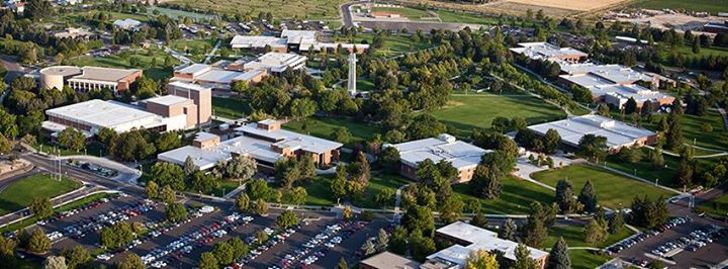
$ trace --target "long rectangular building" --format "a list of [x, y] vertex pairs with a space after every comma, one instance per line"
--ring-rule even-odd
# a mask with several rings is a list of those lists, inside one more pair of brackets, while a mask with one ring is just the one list
[[281, 129], [281, 123], [274, 120], [265, 120], [245, 125], [235, 129], [239, 136], [225, 141], [220, 142], [220, 137], [206, 133], [199, 134], [192, 146], [183, 147], [159, 154], [158, 159], [164, 161], [181, 165], [190, 157], [197, 168], [203, 170], [212, 168], [221, 161], [226, 161], [237, 155], [246, 155], [256, 160], [260, 169], [271, 171], [277, 161], [285, 157], [299, 158], [304, 155], [310, 155], [318, 166], [326, 166], [339, 158], [339, 150], [343, 144], [286, 130]]
[[267, 71], [258, 69], [245, 72], [233, 71], [220, 69], [206, 64], [193, 64], [174, 71], [173, 76], [170, 80], [174, 82], [175, 81], [194, 83], [206, 88], [226, 90], [230, 90], [233, 82], [240, 81], [244, 81], [248, 83], [255, 83], [259, 82], [267, 75]]
[[442, 160], [449, 162], [459, 171], [459, 177], [458, 182], [465, 182], [471, 179], [478, 164], [480, 163], [482, 156], [490, 151], [459, 140], [452, 136], [447, 134], [442, 134], [437, 138], [429, 138], [385, 146], [396, 148], [400, 155], [400, 174], [411, 179], [416, 179], [416, 171], [420, 162], [428, 159], [436, 163]]
[[235, 49], [247, 49], [259, 51], [263, 51], [269, 48], [271, 51], [283, 53], [290, 52], [305, 52], [310, 50], [319, 51], [323, 50], [332, 51], [342, 48], [350, 52], [361, 53], [369, 49], [369, 44], [354, 44], [338, 42], [325, 42], [319, 41], [318, 32], [307, 30], [283, 30], [279, 37], [267, 36], [251, 36], [237, 35], [230, 41], [230, 46]]
[[631, 126], [623, 122], [596, 115], [587, 115], [583, 116], [573, 117], [567, 119], [530, 126], [527, 128], [541, 135], [545, 135], [548, 130], [552, 129], [558, 132], [561, 138], [561, 142], [573, 147], [578, 147], [579, 142], [584, 135], [591, 134], [607, 138], [607, 145], [611, 152], [617, 152], [621, 147], [636, 145], [654, 144], [657, 139], [657, 133], [648, 130]]

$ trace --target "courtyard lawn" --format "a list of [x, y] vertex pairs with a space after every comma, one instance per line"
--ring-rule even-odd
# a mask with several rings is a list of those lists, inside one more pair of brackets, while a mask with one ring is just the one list
[[531, 124], [541, 123], [561, 119], [565, 117], [565, 113], [557, 107], [547, 103], [542, 100], [535, 97], [524, 95], [503, 95], [481, 94], [473, 94], [469, 95], [458, 95], [452, 96], [450, 101], [444, 108], [434, 111], [432, 114], [442, 122], [454, 127], [455, 131], [453, 134], [459, 137], [469, 137], [474, 128], [490, 128], [493, 119], [499, 116], [511, 119], [515, 117], [523, 117]]
[[[143, 69], [143, 76], [157, 80], [161, 80], [172, 76], [172, 68], [163, 66], [166, 58], [171, 57], [161, 50], [151, 49], [138, 49], [136, 50], [127, 50], [110, 56], [102, 57], [81, 56], [73, 58], [67, 60], [69, 64], [79, 66], [95, 66], [117, 68], [136, 68]], [[171, 64], [178, 64], [177, 60], [173, 58]], [[156, 61], [156, 65], [152, 65], [153, 61]]]
[[708, 215], [712, 216], [716, 218], [723, 219], [728, 217], [728, 194], [724, 194], [713, 200], [711, 200], [699, 206], [698, 209], [699, 210], [706, 213]]
[[217, 116], [233, 119], [237, 119], [242, 117], [251, 113], [251, 108], [249, 104], [246, 100], [235, 98], [212, 97], [213, 114]]
[[480, 202], [482, 211], [487, 214], [525, 214], [529, 212], [531, 202], [552, 203], [554, 194], [550, 190], [524, 180], [519, 179], [513, 176], [507, 176], [502, 181], [502, 192], [499, 198], [491, 200], [487, 199], [481, 199], [473, 195], [470, 191], [470, 186], [466, 183], [453, 185], [454, 190], [463, 200], [467, 205], [469, 201], [476, 201]]
[[649, 184], [617, 174], [608, 171], [595, 166], [583, 164], [576, 164], [561, 168], [538, 172], [531, 175], [531, 177], [552, 186], [556, 186], [557, 182], [562, 179], [568, 179], [572, 184], [574, 188], [574, 193], [578, 195], [587, 180], [591, 180], [597, 193], [599, 204], [611, 208], [625, 208], [630, 206], [634, 197], [640, 195], [644, 195], [653, 200], [659, 197], [667, 198], [675, 194]]
[[588, 250], [569, 250], [569, 254], [571, 262], [572, 269], [591, 269], [596, 268], [607, 262], [612, 259], [611, 257], [596, 253], [592, 251]]
[[425, 10], [407, 7], [373, 7], [371, 12], [381, 12], [396, 13], [411, 20], [418, 20], [422, 18], [433, 17], [429, 12]]
[[4, 190], [0, 191], [0, 215], [2, 215], [19, 210], [28, 206], [34, 198], [41, 197], [45, 197], [52, 198], [57, 196], [74, 190], [80, 187], [81, 183], [68, 178], [64, 178], [60, 181], [51, 178], [50, 174], [35, 174], [17, 181], [7, 186]]
[[[410, 52], [426, 49], [432, 47], [430, 44], [422, 41], [417, 42], [408, 34], [391, 34], [384, 37], [384, 42], [381, 48], [377, 49], [376, 52], [377, 56], [390, 57]], [[356, 44], [360, 43], [373, 44], [374, 35], [370, 33], [358, 33], [356, 36], [350, 39], [339, 37], [335, 38], [336, 41], [351, 42]]]
[[678, 158], [663, 153], [663, 158], [665, 162], [664, 166], [656, 168], [654, 167], [648, 158], [650, 150], [651, 149], [643, 148], [643, 157], [641, 161], [636, 163], [631, 163], [621, 160], [615, 155], [611, 155], [607, 157], [607, 166], [630, 174], [635, 174], [638, 176], [647, 180], [653, 181], [657, 178], [658, 184], [673, 187], [680, 187], [674, 179], [679, 162]]
[[375, 133], [382, 133], [381, 129], [371, 124], [369, 124], [356, 122], [350, 119], [340, 118], [311, 117], [307, 119], [288, 122], [283, 127], [286, 129], [327, 139], [334, 140], [333, 132], [338, 128], [341, 127], [347, 128], [351, 135], [351, 139], [347, 145], [352, 145], [358, 142], [365, 141], [372, 137]]
[[[681, 116], [681, 124], [685, 141], [685, 143], [692, 145], [694, 142], [696, 146], [717, 151], [728, 151], [728, 139], [725, 139], [726, 134], [728, 134], [725, 130], [724, 123], [721, 115], [716, 111], [708, 110], [704, 116], [698, 116], [686, 114]], [[655, 116], [655, 120], [651, 122], [643, 121], [643, 126], [651, 130], [656, 130], [659, 118]], [[710, 125], [712, 127], [712, 131], [705, 131], [702, 126], [706, 124]], [[696, 155], [700, 155], [703, 153], [696, 151]]]
[[558, 239], [559, 237], [563, 237], [569, 247], [589, 247], [604, 248], [632, 235], [634, 233], [625, 227], [618, 233], [609, 235], [605, 241], [597, 244], [588, 244], [584, 241], [585, 235], [583, 226], [571, 225], [563, 225], [557, 224], [549, 229], [549, 234], [543, 245], [546, 248], [551, 248]]
[[460, 12], [456, 12], [447, 10], [437, 10], [435, 11], [442, 22], [462, 23], [473, 24], [495, 25], [498, 24], [498, 20], [494, 18], [484, 17], [483, 15], [479, 15]]
[[[351, 202], [354, 206], [366, 208], [394, 208], [394, 201], [389, 205], [378, 205], [375, 200], [375, 195], [383, 190], [388, 189], [393, 193], [402, 186], [412, 182], [398, 175], [387, 174], [380, 172], [374, 172], [370, 178], [369, 185], [365, 194], [361, 197], [354, 198]], [[319, 176], [311, 180], [301, 183], [300, 186], [306, 188], [308, 195], [306, 205], [329, 206], [336, 204], [336, 199], [330, 189], [330, 184], [333, 179], [332, 176]]]
[[198, 10], [202, 12], [209, 11], [213, 11], [220, 14], [236, 14], [256, 16], [261, 12], [270, 12], [276, 20], [283, 18], [290, 19], [294, 18], [301, 19], [328, 19], [338, 18], [339, 5], [347, 1], [339, 0], [315, 0], [297, 1], [275, 0], [231, 0], [227, 1], [209, 0], [174, 0], [166, 3], [183, 6], [194, 10]]
[[199, 13], [180, 10], [160, 7], [151, 6], [153, 7], [147, 7], [148, 14], [154, 15], [155, 11], [161, 15], [165, 15], [172, 18], [188, 17], [197, 20], [208, 20], [217, 18], [218, 16], [214, 15]]
[[689, 1], [675, 0], [640, 0], [634, 2], [631, 6], [650, 9], [655, 9], [659, 10], [667, 8], [669, 9], [678, 10], [695, 11], [699, 12], [703, 11], [712, 13], [714, 15], [720, 12], [728, 12], [728, 0], [693, 0]]

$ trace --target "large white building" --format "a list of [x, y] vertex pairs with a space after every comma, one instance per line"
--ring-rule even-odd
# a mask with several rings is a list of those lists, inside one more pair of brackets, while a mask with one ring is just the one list
[[[436, 230], [436, 237], [441, 238], [454, 243], [453, 245], [426, 257], [427, 261], [419, 267], [422, 268], [440, 268], [457, 269], [464, 268], [467, 259], [471, 253], [481, 250], [492, 252], [496, 251], [502, 253], [504, 258], [514, 262], [516, 261], [515, 253], [518, 243], [513, 241], [499, 238], [497, 233], [482, 228], [458, 221]], [[528, 247], [530, 254], [530, 258], [539, 263], [539, 268], [543, 268], [548, 257], [548, 253], [539, 249]]]
[[588, 134], [592, 134], [596, 136], [602, 136], [607, 138], [607, 145], [610, 151], [614, 152], [625, 146], [652, 144], [656, 142], [657, 137], [656, 133], [648, 130], [631, 126], [623, 122], [597, 115], [586, 115], [584, 116], [573, 117], [562, 120], [529, 126], [528, 129], [532, 130], [540, 135], [545, 135], [548, 130], [553, 129], [558, 132], [561, 138], [561, 142], [573, 147], [577, 147], [581, 138]]
[[309, 154], [317, 165], [327, 165], [338, 158], [338, 150], [343, 144], [315, 137], [281, 129], [281, 123], [273, 120], [266, 120], [255, 123], [251, 123], [235, 129], [239, 136], [221, 142], [219, 136], [207, 133], [199, 134], [192, 146], [186, 146], [159, 154], [157, 159], [182, 166], [189, 156], [197, 168], [201, 170], [211, 169], [221, 161], [226, 161], [237, 155], [246, 155], [256, 160], [259, 168], [269, 171], [273, 169], [275, 162], [284, 157], [298, 157]]
[[385, 147], [393, 147], [400, 153], [400, 173], [408, 178], [415, 179], [416, 175], [416, 170], [420, 162], [428, 159], [436, 163], [442, 160], [449, 162], [459, 171], [459, 182], [469, 181], [472, 177], [477, 166], [480, 163], [482, 156], [490, 151], [459, 140], [452, 136], [447, 134], [442, 134], [437, 138], [429, 138], [390, 145], [385, 145]]
[[142, 70], [138, 69], [125, 69], [98, 67], [86, 66], [87, 67], [65, 66], [53, 66], [44, 68], [39, 71], [40, 87], [48, 89], [63, 89], [65, 84], [76, 90], [81, 91], [87, 91], [105, 89], [109, 89], [116, 93], [125, 91], [130, 89], [132, 83], [142, 76]]
[[298, 54], [292, 53], [269, 52], [259, 57], [254, 61], [245, 63], [243, 68], [247, 71], [258, 70], [266, 70], [272, 73], [280, 73], [289, 70], [298, 70], [306, 66], [307, 57]]
[[364, 44], [354, 44], [338, 42], [328, 42], [318, 41], [318, 31], [300, 30], [283, 30], [280, 37], [264, 36], [250, 36], [238, 35], [233, 38], [230, 43], [231, 47], [235, 49], [247, 49], [260, 51], [269, 48], [275, 52], [300, 52], [312, 50], [317, 51], [325, 50], [332, 51], [340, 47], [351, 52], [362, 53], [368, 49], [370, 45]]
[[42, 123], [43, 128], [53, 133], [62, 131], [69, 127], [74, 128], [83, 132], [88, 136], [96, 135], [103, 128], [109, 128], [119, 133], [142, 128], [157, 131], [164, 131], [179, 130], [187, 128], [188, 124], [187, 115], [181, 114], [170, 117], [166, 117], [147, 111], [143, 108], [114, 101], [105, 101], [97, 99], [51, 109], [45, 111], [48, 120]]
[[545, 42], [528, 42], [526, 43], [518, 43], [519, 47], [511, 48], [510, 51], [519, 54], [523, 55], [531, 59], [538, 60], [561, 62], [576, 63], [586, 60], [588, 56], [588, 54], [572, 48], [568, 47], [561, 48], [561, 47]]
[[267, 75], [267, 71], [259, 69], [243, 72], [220, 69], [206, 64], [193, 64], [174, 71], [173, 76], [169, 81], [178, 81], [198, 84], [204, 87], [215, 89], [228, 90], [231, 88], [231, 84], [236, 81], [244, 81], [250, 83], [256, 83], [262, 80]]

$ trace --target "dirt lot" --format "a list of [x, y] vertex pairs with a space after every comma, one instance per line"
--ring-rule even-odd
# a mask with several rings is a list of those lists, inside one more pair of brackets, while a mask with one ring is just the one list
[[624, 2], [628, 0], [594, 0], [590, 1], [576, 0], [507, 0], [503, 2], [531, 5], [536, 6], [572, 10], [583, 11], [587, 11], [596, 9], [600, 9]]
[[[675, 14], [661, 14], [653, 16], [645, 16], [637, 18], [618, 18], [622, 21], [644, 25], [649, 25], [652, 27], [665, 30], [673, 28], [678, 31], [682, 31], [691, 30], [695, 34], [699, 34], [716, 35], [712, 33], [700, 31], [705, 23], [713, 21], [721, 21], [720, 17], [711, 16], [707, 17], [696, 17], [684, 14], [679, 13]], [[652, 11], [656, 13], [661, 11]]]
[[434, 7], [442, 9], [461, 10], [475, 12], [492, 13], [496, 14], [501, 13], [516, 15], [524, 15], [529, 9], [535, 12], [542, 9], [546, 15], [559, 17], [572, 15], [593, 10], [603, 10], [608, 8], [628, 1], [629, 0], [595, 0], [591, 1], [575, 0], [507, 0], [495, 1], [484, 4], [471, 4], [447, 2], [438, 0], [398, 0], [397, 2], [407, 5], [421, 5]]

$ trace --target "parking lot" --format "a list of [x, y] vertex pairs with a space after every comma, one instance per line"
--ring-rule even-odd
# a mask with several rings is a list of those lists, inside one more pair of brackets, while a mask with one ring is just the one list
[[[264, 217], [239, 214], [231, 205], [227, 208], [218, 208], [211, 212], [203, 212], [188, 207], [191, 219], [178, 223], [165, 222], [164, 205], [137, 197], [126, 195], [120, 195], [99, 201], [40, 224], [54, 243], [51, 251], [56, 253], [81, 245], [92, 250], [100, 248], [99, 231], [121, 221], [142, 223], [148, 232], [116, 250], [95, 256], [96, 262], [111, 265], [122, 260], [129, 252], [141, 256], [149, 268], [196, 268], [200, 254], [211, 250], [215, 243], [227, 240], [235, 236], [254, 246], [250, 254], [232, 264], [230, 268], [334, 268], [342, 256], [352, 263], [359, 259], [355, 255], [365, 241], [377, 235], [379, 229], [387, 227], [388, 221], [378, 220], [367, 222], [359, 221], [345, 222], [337, 218], [334, 213], [297, 212], [301, 224], [288, 230], [276, 230], [274, 222], [280, 211], [273, 210], [269, 216]], [[256, 242], [254, 235], [260, 231], [266, 231], [270, 238], [264, 242]]]
[[667, 266], [673, 268], [708, 268], [712, 265], [718, 264], [726, 259], [728, 251], [728, 230], [708, 223], [703, 220], [695, 220], [687, 218], [676, 218], [654, 230], [647, 230], [621, 243], [622, 251], [617, 248], [607, 249], [617, 253], [611, 253], [624, 260], [638, 266], [645, 266], [653, 260], [661, 260]]

